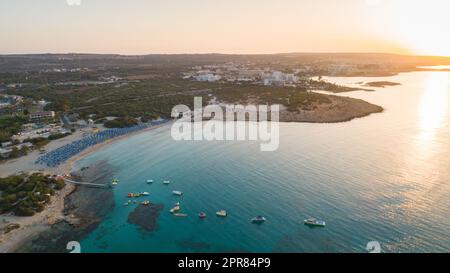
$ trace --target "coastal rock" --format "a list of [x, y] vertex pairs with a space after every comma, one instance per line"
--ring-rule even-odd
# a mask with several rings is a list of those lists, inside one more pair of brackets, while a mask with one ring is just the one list
[[402, 84], [394, 82], [386, 81], [375, 81], [373, 82], [369, 82], [364, 85], [365, 86], [371, 87], [375, 87], [384, 88], [388, 86], [397, 86]]

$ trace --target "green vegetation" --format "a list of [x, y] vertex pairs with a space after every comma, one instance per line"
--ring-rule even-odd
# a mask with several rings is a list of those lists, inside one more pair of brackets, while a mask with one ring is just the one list
[[144, 117], [144, 120], [160, 117], [170, 117], [171, 111], [174, 105], [182, 104], [193, 106], [193, 96], [204, 94], [210, 87], [214, 87], [216, 84], [198, 82], [179, 79], [181, 78], [177, 71], [173, 71], [167, 74], [155, 74], [155, 71], [142, 71], [138, 73], [153, 73], [154, 78], [147, 80], [133, 81], [126, 85], [119, 86], [115, 86], [111, 84], [95, 86], [67, 86], [45, 85], [39, 87], [29, 88], [24, 88], [10, 93], [32, 98], [36, 100], [44, 99], [53, 103], [46, 106], [44, 110], [51, 110], [57, 112], [69, 112], [78, 113], [82, 119], [87, 119], [91, 114], [95, 114], [97, 122], [105, 117], [134, 118]]
[[40, 173], [36, 173], [29, 176], [21, 175], [12, 176], [5, 178], [0, 178], [0, 214], [4, 213], [11, 212], [18, 216], [31, 216], [43, 210], [50, 200], [50, 196], [54, 195], [56, 191], [61, 190], [65, 185], [63, 181], [57, 180], [50, 176], [46, 176]]
[[137, 120], [133, 118], [129, 118], [125, 117], [126, 118], [119, 118], [112, 120], [106, 121], [103, 125], [107, 128], [122, 128], [134, 126], [138, 124], [138, 122]]
[[60, 139], [68, 136], [72, 134], [70, 133], [56, 133], [58, 134], [53, 134], [48, 137], [47, 139], [50, 141]]
[[309, 109], [319, 104], [326, 104], [331, 102], [327, 95], [307, 91], [303, 88], [267, 86], [249, 85], [242, 85], [236, 86], [230, 86], [224, 87], [219, 91], [215, 93], [219, 100], [229, 103], [237, 103], [246, 104], [250, 103], [257, 104], [279, 104], [287, 106], [289, 111], [296, 111], [299, 109]]
[[336, 93], [348, 92], [357, 91], [374, 91], [369, 89], [351, 87], [340, 85], [322, 80], [317, 80], [319, 81], [313, 80], [309, 80], [308, 79], [307, 84], [310, 90], [319, 90], [331, 92]]
[[[216, 98], [220, 102], [236, 103], [281, 104], [293, 111], [300, 109], [314, 109], [318, 104], [329, 103], [327, 95], [306, 92], [310, 90], [324, 90], [334, 92], [345, 92], [365, 89], [342, 86], [320, 80], [308, 80], [319, 75], [329, 75], [328, 65], [335, 65], [337, 58], [348, 64], [355, 64], [364, 73], [374, 74], [383, 73], [396, 73], [402, 66], [413, 67], [406, 57], [363, 54], [289, 54], [267, 55], [222, 55], [218, 54], [194, 55], [154, 55], [129, 57], [113, 55], [93, 55], [72, 54], [68, 55], [49, 55], [20, 57], [14, 56], [4, 57], [3, 73], [0, 65], [0, 84], [17, 83], [24, 83], [22, 87], [7, 90], [8, 94], [14, 94], [37, 101], [43, 99], [50, 102], [44, 109], [62, 113], [78, 113], [81, 119], [94, 118], [96, 123], [106, 122], [106, 127], [124, 127], [133, 125], [139, 119], [144, 122], [160, 117], [169, 118], [174, 105], [183, 104], [193, 108], [193, 97], [201, 96], [205, 105], [211, 99]], [[209, 65], [231, 63], [251, 69], [267, 68], [291, 73], [300, 67], [310, 66], [311, 70], [300, 75], [303, 80], [297, 85], [303, 87], [264, 86], [254, 83], [201, 82], [182, 79], [184, 72], [197, 70], [195, 66]], [[400, 64], [387, 71], [387, 67], [378, 65], [381, 59]], [[104, 78], [113, 76], [120, 78], [119, 82], [100, 83]], [[106, 117], [119, 117], [117, 121], [107, 121]], [[28, 61], [26, 71], [22, 67], [24, 58]], [[55, 72], [54, 68], [65, 68], [64, 72]], [[80, 68], [72, 72], [68, 71], [74, 68]], [[413, 62], [425, 61], [420, 58]]]
[[27, 119], [23, 117], [17, 116], [4, 116], [0, 117], [0, 142], [4, 142], [9, 141], [11, 137], [15, 134], [19, 133], [21, 129], [21, 126], [27, 122]]
[[18, 147], [13, 147], [11, 152], [9, 156], [9, 159], [12, 159], [27, 155], [29, 151], [29, 148], [25, 146], [24, 146], [20, 149], [16, 148]]
[[314, 110], [315, 107], [319, 104], [327, 104], [331, 103], [331, 101], [328, 96], [323, 94], [311, 92], [297, 92], [293, 94], [289, 97], [289, 99], [288, 110], [292, 112], [296, 112], [300, 109], [305, 110]]
[[41, 137], [30, 139], [26, 139], [22, 142], [27, 143], [32, 143], [35, 147], [39, 149], [43, 147], [49, 143], [50, 141], [60, 139], [70, 135], [72, 134], [70, 133], [61, 134], [63, 133], [56, 133], [58, 134], [53, 134], [51, 135], [47, 138]]

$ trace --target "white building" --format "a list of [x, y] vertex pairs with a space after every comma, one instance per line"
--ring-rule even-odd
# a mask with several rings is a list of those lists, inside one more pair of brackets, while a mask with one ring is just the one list
[[196, 77], [197, 82], [198, 81], [202, 81], [211, 82], [217, 81], [221, 79], [221, 76], [210, 73], [206, 74], [201, 74]]
[[53, 118], [55, 117], [55, 112], [53, 111], [45, 111], [43, 112], [39, 112], [33, 113], [29, 115], [31, 121], [32, 120], [37, 120]]
[[279, 71], [274, 71], [270, 74], [265, 74], [263, 77], [263, 81], [264, 85], [276, 85], [293, 84], [297, 82], [298, 81], [298, 77], [293, 74], [284, 73]]

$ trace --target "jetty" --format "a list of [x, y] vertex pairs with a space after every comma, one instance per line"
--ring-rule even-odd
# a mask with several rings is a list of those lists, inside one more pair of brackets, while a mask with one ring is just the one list
[[109, 183], [104, 183], [102, 184], [98, 183], [84, 182], [76, 181], [63, 177], [64, 182], [76, 185], [91, 187], [96, 188], [110, 188], [113, 186]]

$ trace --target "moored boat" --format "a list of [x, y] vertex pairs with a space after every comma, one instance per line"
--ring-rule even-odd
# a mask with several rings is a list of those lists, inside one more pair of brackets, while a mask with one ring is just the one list
[[317, 227], [324, 227], [326, 226], [326, 222], [321, 220], [319, 220], [315, 218], [309, 218], [304, 220], [305, 225]]
[[227, 211], [225, 210], [221, 210], [217, 212], [216, 211], [216, 215], [220, 217], [227, 217]]
[[140, 194], [143, 196], [148, 196], [151, 194], [148, 192], [144, 192]]
[[141, 204], [145, 206], [146, 206], [150, 205], [150, 201], [146, 200], [147, 201], [143, 201]]
[[259, 224], [264, 223], [266, 220], [266, 218], [262, 216], [257, 216], [252, 219], [251, 220], [252, 223]]
[[180, 213], [177, 213], [173, 214], [174, 216], [179, 217], [185, 217], [189, 216], [186, 214]]
[[176, 205], [175, 207], [170, 210], [170, 211], [172, 214], [180, 211], [181, 209], [179, 205]]
[[202, 219], [206, 218], [206, 213], [202, 212], [201, 211], [198, 215], [200, 219]]
[[164, 181], [163, 182], [164, 185], [169, 185], [170, 183], [170, 181], [168, 180], [166, 180]]
[[172, 195], [181, 196], [183, 195], [183, 192], [179, 191], [173, 191], [172, 193], [174, 194]]

